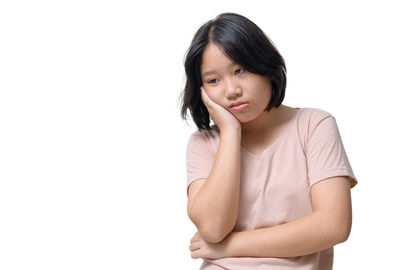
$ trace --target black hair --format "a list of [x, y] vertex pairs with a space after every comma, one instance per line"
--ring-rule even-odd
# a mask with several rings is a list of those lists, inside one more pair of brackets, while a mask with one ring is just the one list
[[186, 54], [184, 63], [186, 76], [186, 82], [185, 87], [182, 93], [183, 96], [181, 104], [181, 117], [186, 120], [187, 112], [189, 108], [192, 118], [199, 130], [203, 129], [210, 130], [210, 116], [201, 98], [200, 88], [202, 84], [200, 67], [204, 50], [209, 43], [213, 43], [229, 58], [235, 63], [241, 66], [249, 72], [267, 77], [270, 81], [272, 90], [271, 99], [265, 110], [268, 111], [275, 107], [279, 107], [284, 99], [286, 86], [286, 68], [284, 60], [272, 42], [257, 25], [242, 15], [231, 13], [224, 13], [219, 15], [214, 19], [207, 22], [198, 29], [193, 38], [190, 46]]

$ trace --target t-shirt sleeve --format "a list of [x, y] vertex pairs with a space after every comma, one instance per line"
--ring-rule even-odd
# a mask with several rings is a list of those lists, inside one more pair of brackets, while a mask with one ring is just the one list
[[198, 179], [204, 178], [208, 178], [212, 168], [215, 156], [213, 154], [206, 136], [200, 132], [194, 132], [190, 137], [187, 144], [186, 158], [187, 180], [187, 184], [186, 189], [194, 181]]
[[350, 183], [350, 187], [353, 188], [358, 182], [354, 175], [344, 148], [338, 128], [335, 118], [328, 113], [317, 116], [319, 117], [312, 117], [309, 124], [308, 139], [306, 154], [307, 158], [308, 174], [309, 181], [311, 186], [320, 181], [329, 178], [339, 176], [348, 176]]

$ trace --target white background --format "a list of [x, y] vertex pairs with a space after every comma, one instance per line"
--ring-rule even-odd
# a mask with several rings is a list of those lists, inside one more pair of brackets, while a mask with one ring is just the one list
[[189, 240], [196, 231], [186, 214], [186, 184], [185, 155], [187, 139], [196, 128], [190, 120], [187, 125], [180, 117], [179, 95], [184, 85], [183, 59], [194, 33], [202, 24], [223, 12], [234, 12], [244, 15], [260, 26], [276, 45], [287, 62], [288, 82], [285, 105], [296, 107], [313, 107], [325, 110], [335, 115], [352, 168], [360, 183], [352, 190], [353, 210], [353, 227], [349, 240], [335, 247], [334, 269], [392, 269], [397, 263], [398, 249], [390, 246], [400, 241], [398, 232], [399, 178], [399, 111], [398, 107], [400, 46], [398, 37], [400, 21], [395, 3], [387, 1], [150, 1], [140, 4], [133, 1], [1, 1], [0, 9], [0, 269], [197, 269], [202, 261], [190, 259]]

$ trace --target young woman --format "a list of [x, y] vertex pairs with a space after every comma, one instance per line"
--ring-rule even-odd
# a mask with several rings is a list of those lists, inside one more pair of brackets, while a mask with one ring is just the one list
[[[351, 230], [352, 216], [350, 188], [354, 187], [357, 183], [344, 149], [334, 117], [326, 111], [312, 108], [293, 108], [282, 104], [285, 95], [286, 79], [286, 67], [283, 59], [272, 43], [259, 27], [246, 18], [238, 14], [224, 13], [200, 27], [193, 39], [185, 58], [186, 84], [183, 94], [181, 116], [186, 119], [188, 109], [198, 130], [191, 135], [187, 143], [188, 215], [199, 230], [190, 241], [191, 257], [203, 259], [202, 269], [333, 269], [333, 246], [347, 240]], [[210, 116], [215, 124], [210, 127]]]

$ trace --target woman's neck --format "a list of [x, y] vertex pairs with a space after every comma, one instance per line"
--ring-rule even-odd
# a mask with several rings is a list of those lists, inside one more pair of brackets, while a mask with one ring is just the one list
[[242, 138], [243, 136], [250, 137], [255, 136], [266, 133], [272, 128], [278, 124], [282, 121], [282, 117], [286, 112], [290, 108], [284, 105], [280, 105], [278, 108], [274, 108], [267, 112], [264, 112], [255, 119], [249, 122], [241, 124], [242, 134]]

